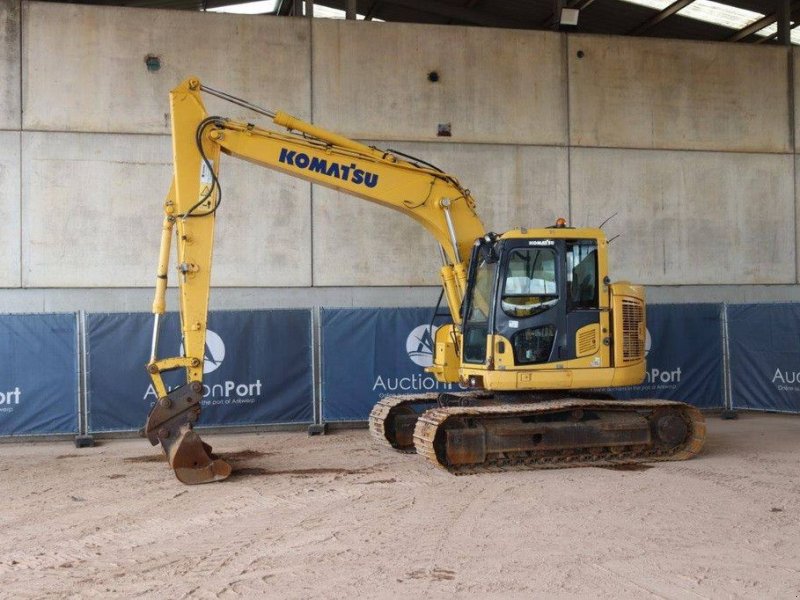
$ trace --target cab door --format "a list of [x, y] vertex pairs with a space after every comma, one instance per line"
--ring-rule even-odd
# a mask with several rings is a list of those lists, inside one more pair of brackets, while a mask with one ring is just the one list
[[503, 258], [496, 299], [495, 332], [510, 340], [516, 365], [532, 365], [560, 360], [566, 351], [564, 279], [564, 240], [554, 239], [511, 239], [503, 241], [501, 254]]
[[566, 345], [564, 359], [571, 359], [595, 353], [598, 349], [602, 336], [600, 330], [599, 290], [598, 273], [597, 245], [596, 240], [565, 240], [565, 289], [566, 311]]
[[499, 261], [496, 256], [493, 244], [485, 243], [480, 243], [473, 249], [468, 280], [468, 287], [462, 313], [463, 325], [462, 358], [463, 363], [482, 364], [486, 363], [487, 336], [493, 332], [492, 318], [495, 308], [495, 294]]

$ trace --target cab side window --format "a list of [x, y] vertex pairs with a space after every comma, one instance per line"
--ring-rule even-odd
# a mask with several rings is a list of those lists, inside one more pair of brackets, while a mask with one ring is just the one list
[[566, 272], [567, 280], [567, 286], [568, 310], [597, 309], [599, 305], [598, 283], [597, 246], [594, 241], [581, 241], [567, 242], [567, 252], [566, 256], [567, 264]]

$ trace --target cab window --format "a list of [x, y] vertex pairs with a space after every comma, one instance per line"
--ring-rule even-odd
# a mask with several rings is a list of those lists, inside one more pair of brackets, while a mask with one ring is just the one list
[[543, 312], [558, 303], [558, 297], [556, 281], [556, 253], [554, 248], [519, 248], [511, 250], [509, 255], [501, 300], [502, 309], [509, 317], [525, 318]]
[[568, 310], [593, 309], [598, 308], [597, 245], [594, 241], [567, 242], [566, 254], [567, 266], [566, 270], [567, 284]]

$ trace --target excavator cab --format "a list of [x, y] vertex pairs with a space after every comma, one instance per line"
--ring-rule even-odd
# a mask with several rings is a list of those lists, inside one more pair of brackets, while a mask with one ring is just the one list
[[561, 221], [558, 226], [541, 229], [515, 229], [502, 235], [488, 234], [475, 241], [469, 263], [464, 299], [460, 310], [461, 323], [444, 326], [437, 331], [433, 366], [428, 369], [440, 382], [458, 382], [469, 388], [495, 391], [526, 390], [571, 390], [639, 384], [644, 378], [645, 305], [643, 288], [625, 282], [611, 284], [608, 275], [607, 240], [601, 229], [567, 227]]
[[598, 280], [597, 239], [508, 238], [494, 239], [482, 239], [474, 246], [468, 281], [468, 293], [462, 308], [463, 328], [463, 363], [483, 365], [491, 348], [486, 339], [495, 335], [507, 339], [515, 365], [536, 365], [571, 360], [579, 357], [575, 333], [583, 328], [600, 325], [600, 313]]

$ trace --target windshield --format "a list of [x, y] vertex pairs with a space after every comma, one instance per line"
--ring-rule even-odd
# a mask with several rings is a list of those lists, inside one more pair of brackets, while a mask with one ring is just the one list
[[492, 290], [496, 263], [488, 263], [483, 262], [477, 267], [475, 283], [472, 292], [472, 296], [467, 317], [467, 322], [484, 322], [488, 320], [492, 296]]
[[487, 262], [485, 254], [481, 252], [476, 260], [479, 260], [475, 273], [475, 277], [468, 300], [466, 317], [464, 323], [464, 358], [465, 362], [483, 363], [486, 357], [486, 339], [491, 311], [495, 274], [497, 267], [497, 261]]
[[528, 317], [541, 312], [557, 304], [558, 300], [556, 281], [556, 254], [553, 248], [521, 248], [515, 249], [510, 252], [502, 294], [502, 308], [507, 315], [514, 317]]

